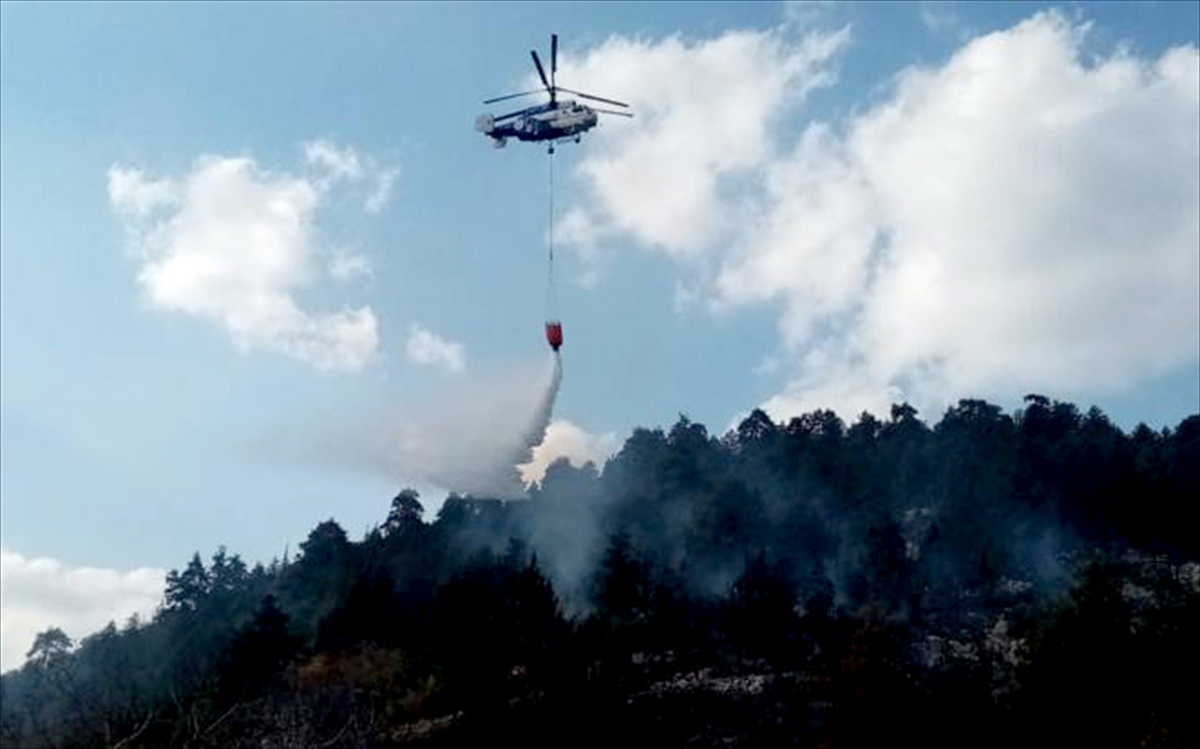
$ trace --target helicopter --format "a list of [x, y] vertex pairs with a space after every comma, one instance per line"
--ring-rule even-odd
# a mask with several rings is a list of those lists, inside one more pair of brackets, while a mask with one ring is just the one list
[[476, 118], [475, 129], [489, 137], [494, 148], [503, 148], [508, 138], [515, 138], [522, 141], [549, 141], [549, 152], [553, 155], [555, 143], [569, 139], [579, 142], [582, 134], [598, 124], [598, 113], [632, 117], [632, 113], [589, 106], [572, 99], [559, 100], [557, 94], [561, 92], [627, 109], [629, 104], [557, 86], [555, 79], [557, 62], [557, 34], [552, 34], [550, 76], [548, 80], [537, 52], [531, 49], [530, 53], [544, 88], [485, 100], [484, 105], [548, 91], [550, 98], [549, 102], [497, 116], [482, 114]]

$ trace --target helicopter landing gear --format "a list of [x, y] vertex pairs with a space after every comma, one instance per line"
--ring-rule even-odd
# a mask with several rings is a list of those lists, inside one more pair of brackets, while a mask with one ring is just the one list
[[577, 135], [574, 139], [574, 142], [577, 144], [581, 142], [581, 136]]

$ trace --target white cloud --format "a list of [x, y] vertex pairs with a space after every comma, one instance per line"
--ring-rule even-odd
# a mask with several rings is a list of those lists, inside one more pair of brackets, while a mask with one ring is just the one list
[[303, 147], [305, 162], [318, 176], [321, 184], [327, 186], [339, 180], [357, 181], [363, 177], [364, 169], [355, 150], [350, 147], [340, 147], [336, 144], [326, 140], [318, 140], [305, 143]]
[[734, 305], [780, 299], [786, 302], [782, 328], [787, 344], [803, 343], [811, 334], [815, 324], [833, 312], [843, 310], [857, 299], [865, 283], [873, 244], [878, 231], [873, 222], [873, 198], [865, 181], [848, 165], [835, 135], [826, 126], [809, 127], [794, 152], [763, 168], [765, 190], [761, 200], [764, 209], [726, 256], [713, 288], [715, 302]]
[[579, 207], [573, 207], [555, 219], [554, 232], [559, 246], [567, 246], [579, 257], [583, 270], [577, 281], [582, 287], [591, 288], [599, 281], [603, 257], [600, 249], [602, 240], [606, 239], [603, 228], [598, 225], [591, 213]]
[[[766, 404], [776, 417], [828, 406], [852, 417], [865, 407], [886, 414], [888, 403], [906, 398], [928, 413], [964, 396], [1013, 398], [1031, 390], [1090, 395], [1120, 390], [1200, 358], [1200, 58], [1195, 47], [1170, 50], [1157, 59], [1139, 58], [1124, 50], [1103, 57], [1084, 52], [1087, 29], [1055, 13], [1041, 13], [1012, 28], [973, 39], [939, 67], [903, 70], [890, 93], [842, 127], [813, 122], [791, 146], [775, 113], [831, 78], [825, 68], [844, 38], [812, 35], [799, 48], [772, 34], [724, 36], [690, 45], [671, 39], [654, 46], [612, 39], [587, 57], [584, 69], [612, 69], [601, 85], [616, 95], [619, 81], [652, 81], [629, 90], [666, 91], [641, 129], [600, 144], [580, 167], [598, 205], [579, 235], [601, 245], [617, 230], [671, 255], [690, 276], [706, 279], [702, 291], [715, 311], [768, 303], [778, 308], [781, 351], [772, 352], [789, 374], [783, 390]], [[789, 58], [803, 61], [740, 99], [706, 98], [702, 89], [726, 87], [694, 81], [682, 67], [702, 65], [717, 50], [757, 56], [756, 68], [777, 69]], [[677, 87], [700, 91], [703, 118], [670, 93]], [[706, 135], [700, 135], [698, 121], [715, 123]], [[678, 130], [685, 146], [669, 142]]]
[[6, 549], [0, 549], [0, 671], [20, 667], [37, 633], [51, 627], [59, 627], [76, 642], [113, 621], [120, 625], [133, 613], [149, 618], [161, 601], [165, 585], [165, 570], [151, 568], [124, 570], [68, 566], [50, 558], [29, 558]]
[[384, 208], [391, 195], [394, 183], [399, 174], [399, 169], [383, 169], [370, 157], [362, 157], [350, 146], [343, 147], [325, 138], [303, 143], [305, 164], [309, 168], [312, 180], [322, 190], [328, 190], [340, 182], [370, 184], [371, 190], [363, 204], [364, 213], [377, 214]]
[[527, 484], [540, 481], [549, 465], [559, 458], [567, 458], [572, 465], [581, 466], [590, 462], [601, 468], [608, 459], [620, 449], [622, 443], [614, 432], [596, 434], [591, 433], [569, 421], [557, 420], [549, 424], [542, 442], [533, 449], [532, 458], [529, 462], [518, 466], [522, 478]]
[[[832, 152], [846, 173], [778, 201], [778, 214], [821, 192], [868, 209], [864, 215], [810, 214], [807, 232], [796, 226], [796, 247], [823, 231], [834, 263], [797, 265], [786, 277], [803, 289], [805, 275], [828, 277], [835, 292], [812, 303], [795, 287], [775, 292], [790, 310], [783, 327], [789, 344], [832, 353], [818, 366], [803, 365], [783, 398], [813, 406], [839, 388], [846, 404], [891, 394], [936, 409], [965, 394], [1016, 394], [1032, 389], [1094, 393], [1115, 391], [1200, 356], [1200, 93], [1200, 63], [1195, 49], [1172, 51], [1155, 62], [1118, 54], [1087, 67], [1080, 60], [1084, 32], [1055, 15], [1044, 13], [1010, 30], [975, 39], [940, 69], [907, 71], [891, 100], [861, 116]], [[758, 270], [753, 280], [759, 286], [780, 274], [766, 263], [770, 256], [751, 243], [739, 263]], [[842, 323], [834, 337], [816, 342], [808, 327], [788, 328], [814, 314]], [[838, 248], [855, 231], [861, 236]]]
[[335, 249], [328, 263], [329, 273], [334, 279], [347, 282], [360, 280], [369, 281], [374, 277], [374, 271], [370, 258], [343, 247]]
[[[309, 312], [300, 307], [294, 294], [321, 279], [316, 215], [327, 193], [341, 180], [359, 180], [369, 173], [353, 150], [321, 141], [305, 145], [305, 161], [314, 173], [301, 176], [265, 171], [252, 158], [209, 156], [198, 159], [189, 173], [180, 179], [149, 179], [138, 169], [115, 165], [108, 171], [108, 197], [129, 233], [131, 255], [140, 262], [138, 281], [147, 304], [154, 309], [183, 312], [220, 323], [241, 350], [265, 349], [281, 352], [325, 370], [359, 370], [378, 347], [377, 319], [369, 306], [332, 312]], [[329, 270], [336, 276], [355, 270], [345, 263]]]
[[412, 322], [406, 346], [406, 352], [410, 361], [423, 366], [439, 366], [450, 372], [459, 373], [465, 369], [465, 350], [463, 344], [446, 339], [416, 323]]
[[399, 175], [399, 170], [393, 169], [379, 172], [375, 179], [375, 187], [364, 203], [364, 212], [371, 214], [378, 214], [390, 199], [395, 181]]
[[567, 212], [568, 224], [563, 240], [592, 248], [595, 238], [623, 234], [681, 260], [695, 259], [714, 249], [738, 224], [737, 203], [730, 192], [773, 154], [778, 122], [813, 89], [833, 83], [828, 61], [848, 40], [848, 31], [799, 37], [780, 31], [729, 31], [712, 40], [690, 41], [675, 35], [656, 42], [613, 37], [581, 59], [565, 55], [560, 62], [559, 78], [584, 91], [629, 102], [635, 117], [607, 122], [595, 131], [578, 169], [588, 193], [587, 200]]
[[959, 28], [960, 22], [952, 3], [947, 0], [923, 0], [919, 4], [919, 10], [921, 21], [933, 33], [953, 32]]
[[180, 198], [176, 184], [168, 180], [148, 180], [142, 171], [135, 169], [113, 169], [109, 170], [108, 181], [108, 190], [111, 202], [122, 215], [132, 220], [142, 219], [157, 211], [177, 204]]
[[785, 25], [802, 30], [808, 29], [816, 25], [820, 21], [827, 18], [837, 10], [838, 3], [833, 0], [783, 0], [783, 17]]

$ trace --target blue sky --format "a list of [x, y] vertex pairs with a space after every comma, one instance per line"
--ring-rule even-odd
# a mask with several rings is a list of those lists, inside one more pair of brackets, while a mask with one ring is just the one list
[[495, 460], [528, 425], [550, 374], [541, 327], [546, 313], [547, 158], [542, 147], [514, 142], [496, 151], [471, 127], [484, 99], [531, 86], [530, 47], [546, 57], [550, 32], [560, 34], [560, 82], [633, 103], [634, 120], [612, 120], [557, 153], [558, 310], [565, 324], [564, 375], [540, 463], [556, 455], [603, 460], [636, 425], [669, 427], [682, 412], [718, 433], [757, 405], [779, 419], [828, 405], [850, 422], [865, 407], [882, 417], [893, 400], [911, 400], [931, 423], [958, 397], [983, 397], [1013, 410], [1027, 391], [1103, 408], [1118, 425], [1172, 426], [1200, 408], [1198, 3], [205, 3], [4, 3], [0, 8], [0, 525], [6, 585], [4, 669], [45, 620], [74, 622], [77, 634], [154, 601], [163, 569], [224, 544], [250, 561], [268, 561], [331, 515], [355, 537], [383, 517], [397, 488], [418, 486], [429, 509], [455, 488], [463, 462]]

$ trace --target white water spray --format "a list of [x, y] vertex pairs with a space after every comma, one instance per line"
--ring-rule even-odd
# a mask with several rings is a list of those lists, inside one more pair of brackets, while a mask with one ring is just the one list
[[562, 360], [556, 352], [541, 376], [525, 367], [490, 372], [486, 378], [459, 377], [442, 383], [432, 391], [377, 393], [357, 408], [339, 415], [327, 414], [313, 420], [310, 427], [297, 432], [295, 426], [268, 439], [276, 454], [305, 463], [316, 462], [374, 474], [401, 485], [414, 484], [476, 497], [512, 500], [529, 498], [517, 465], [530, 462], [533, 450], [545, 439], [562, 379]]
[[517, 437], [498, 453], [490, 456], [483, 453], [467, 456], [467, 461], [474, 461], [470, 467], [463, 466], [464, 474], [471, 477], [470, 485], [448, 487], [477, 497], [510, 500], [528, 498], [527, 487], [521, 477], [519, 466], [532, 460], [534, 450], [544, 439], [553, 415], [553, 411], [561, 383], [563, 370], [560, 353], [554, 352], [553, 367], [545, 389], [524, 428], [513, 436]]
[[563, 371], [560, 351], [554, 351], [554, 368], [548, 387], [539, 404], [529, 428], [525, 435], [522, 446], [513, 463], [513, 473], [520, 482], [517, 466], [529, 463], [533, 458], [533, 450], [540, 445], [544, 439], [553, 415], [553, 410], [561, 384]]

